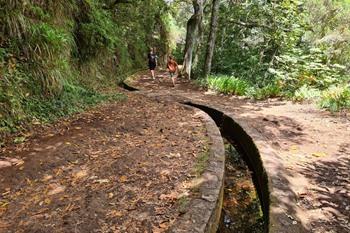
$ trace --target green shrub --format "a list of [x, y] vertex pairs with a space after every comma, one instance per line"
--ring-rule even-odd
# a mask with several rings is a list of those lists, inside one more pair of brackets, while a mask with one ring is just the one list
[[100, 2], [96, 1], [80, 1], [83, 9], [78, 17], [80, 22], [76, 26], [75, 32], [76, 42], [79, 48], [77, 55], [78, 55], [81, 61], [86, 61], [89, 59], [94, 58], [98, 55], [100, 51], [106, 49], [112, 52], [119, 41], [117, 36], [120, 32], [118, 30], [118, 26], [114, 22], [112, 18], [112, 14], [108, 11], [102, 8]]
[[46, 49], [55, 50], [59, 50], [63, 48], [68, 42], [73, 43], [71, 42], [69, 37], [65, 31], [47, 23], [35, 23], [37, 24], [32, 24], [30, 31], [31, 34], [29, 40], [28, 39], [28, 44], [40, 46], [41, 45], [42, 46], [41, 50]]
[[102, 94], [96, 92], [82, 87], [77, 84], [75, 84], [65, 81], [63, 87], [62, 93], [59, 97], [47, 99], [29, 98], [23, 100], [24, 108], [25, 112], [33, 119], [39, 120], [43, 122], [49, 122], [55, 120], [60, 117], [71, 115], [73, 113], [82, 111], [88, 107], [93, 106], [103, 101], [112, 100], [120, 100], [126, 98], [121, 94], [114, 94], [110, 95]]
[[103, 101], [113, 99], [120, 99], [120, 95], [105, 95], [106, 90], [112, 90], [114, 85], [127, 76], [146, 65], [145, 58], [147, 51], [147, 46], [155, 45], [159, 48], [166, 47], [167, 40], [163, 38], [156, 38], [152, 35], [160, 34], [158, 25], [167, 24], [166, 17], [161, 16], [166, 13], [166, 3], [161, 0], [143, 2], [139, 1], [133, 1], [128, 4], [122, 4], [114, 5], [114, 1], [90, 0], [75, 1], [71, 0], [59, 0], [55, 1], [25, 1], [25, 5], [18, 1], [1, 1], [0, 6], [0, 23], [2, 30], [0, 38], [0, 136], [23, 129], [34, 119], [46, 122], [79, 111]]
[[319, 103], [322, 108], [325, 108], [333, 112], [342, 110], [343, 109], [350, 109], [350, 85], [346, 85], [342, 86], [340, 85], [336, 85], [338, 86], [332, 86], [328, 89], [322, 92], [322, 94], [321, 99]]
[[244, 95], [249, 85], [245, 80], [239, 79], [234, 77], [226, 76], [209, 76], [207, 79], [207, 84], [210, 89], [220, 92], [220, 93], [238, 95]]
[[[19, 126], [18, 123], [22, 121], [25, 117], [23, 110], [21, 101], [25, 96], [27, 91], [22, 88], [19, 88], [23, 82], [29, 78], [25, 73], [16, 70], [16, 66], [13, 62], [5, 66], [1, 75], [0, 73], [1, 78], [0, 79], [0, 136], [2, 132], [12, 132], [16, 130], [16, 125]], [[6, 69], [8, 65], [9, 69]]]
[[316, 100], [320, 98], [321, 94], [320, 90], [310, 87], [306, 85], [303, 85], [302, 87], [295, 91], [293, 97], [292, 95], [292, 100], [295, 101], [299, 102], [304, 101], [312, 101]]
[[272, 98], [276, 97], [281, 96], [281, 91], [280, 87], [276, 84], [269, 84], [263, 87], [251, 87], [247, 89], [246, 95], [251, 98], [258, 100], [264, 100], [262, 99]]
[[49, 13], [44, 11], [44, 9], [39, 6], [30, 4], [28, 8], [29, 14], [34, 18], [36, 18], [42, 20], [49, 20], [50, 16]]
[[195, 79], [193, 82], [194, 85], [198, 87], [208, 87], [207, 79], [203, 78], [198, 78], [200, 79]]
[[268, 71], [284, 84], [284, 89], [294, 91], [305, 85], [314, 87], [320, 89], [324, 89], [330, 86], [345, 80], [349, 78], [346, 72], [346, 67], [338, 64], [328, 64], [327, 55], [324, 50], [317, 48], [311, 48], [307, 51], [299, 49], [294, 49], [282, 55], [276, 56], [276, 60], [275, 69], [271, 68]]

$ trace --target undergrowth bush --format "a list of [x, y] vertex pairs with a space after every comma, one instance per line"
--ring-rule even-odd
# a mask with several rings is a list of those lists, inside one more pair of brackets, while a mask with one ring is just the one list
[[319, 89], [325, 89], [330, 86], [348, 79], [347, 71], [345, 66], [337, 64], [328, 64], [327, 54], [322, 49], [316, 48], [308, 49], [310, 50], [294, 49], [284, 54], [276, 56], [275, 68], [271, 68], [268, 70], [275, 78], [283, 83], [285, 90], [295, 91], [305, 85]]
[[[313, 101], [317, 102], [322, 98], [322, 106], [335, 110], [347, 107], [347, 90], [341, 91], [339, 85], [350, 81], [350, 36], [349, 23], [350, 1], [321, 1], [317, 0], [297, 1], [282, 0], [282, 1], [246, 1], [222, 4], [219, 19], [219, 27], [217, 33], [217, 41], [213, 58], [212, 70], [213, 74], [225, 74], [247, 81], [248, 87], [245, 91], [245, 95], [255, 99], [262, 99], [279, 96], [298, 101]], [[220, 81], [216, 80], [212, 85], [221, 86]], [[220, 90], [220, 87], [210, 87], [214, 89]]]
[[321, 91], [315, 88], [310, 87], [306, 85], [303, 85], [302, 87], [295, 91], [291, 98], [294, 101], [299, 102], [306, 101], [310, 102], [319, 100], [319, 99], [321, 95]]
[[260, 87], [254, 86], [250, 83], [244, 80], [232, 77], [222, 75], [218, 76], [211, 75], [206, 79], [198, 79], [195, 83], [200, 86], [205, 86], [220, 93], [238, 95], [243, 95], [258, 100], [277, 97], [286, 97], [298, 102], [306, 101], [318, 103], [321, 107], [329, 110], [333, 112], [342, 110], [343, 109], [350, 109], [350, 85], [333, 85], [322, 91], [314, 87], [311, 87], [305, 84], [294, 92], [290, 92], [282, 89], [278, 82]]
[[124, 95], [116, 93], [114, 94], [105, 94], [99, 93], [95, 91], [84, 88], [77, 84], [73, 84], [66, 81], [63, 86], [63, 90], [60, 96], [56, 98], [45, 99], [31, 98], [27, 98], [23, 100], [24, 110], [31, 119], [38, 120], [42, 122], [49, 122], [55, 120], [60, 117], [68, 116], [76, 112], [82, 111], [91, 106], [93, 106], [101, 102], [109, 100], [122, 100], [126, 98]]
[[260, 87], [251, 87], [247, 89], [247, 91], [246, 95], [251, 98], [258, 100], [262, 100], [264, 99], [277, 97], [281, 95], [281, 91], [280, 87], [276, 84], [270, 83], [272, 84], [267, 84], [266, 86]]
[[233, 77], [227, 76], [221, 75], [223, 76], [209, 76], [207, 79], [207, 84], [209, 88], [224, 94], [244, 95], [249, 85], [245, 80], [243, 80]]
[[332, 86], [328, 89], [322, 92], [321, 98], [319, 103], [322, 108], [325, 108], [333, 112], [342, 110], [343, 109], [350, 109], [350, 85], [342, 85], [344, 86], [338, 85], [334, 85], [336, 86]]
[[27, 124], [33, 120], [47, 122], [83, 109], [109, 99], [120, 99], [118, 94], [103, 94], [105, 88], [111, 89], [126, 76], [146, 66], [145, 58], [149, 47], [156, 44], [160, 47], [165, 47], [166, 40], [161, 39], [149, 35], [159, 34], [159, 30], [167, 27], [166, 22], [162, 22], [162, 13], [166, 14], [166, 3], [161, 0], [143, 2], [139, 1], [133, 1], [126, 4], [113, 1], [91, 0], [76, 1], [72, 0], [42, 1], [25, 1], [13, 0], [0, 2], [0, 9], [0, 145], [3, 134], [20, 130]]
[[202, 78], [201, 81], [195, 81], [201, 86], [206, 86], [210, 89], [225, 94], [229, 94], [241, 96], [246, 96], [251, 98], [260, 100], [263, 99], [276, 97], [281, 96], [281, 90], [279, 85], [272, 83], [265, 85], [261, 86], [255, 86], [251, 83], [243, 79], [222, 75], [214, 76], [216, 75], [211, 75], [204, 82]]

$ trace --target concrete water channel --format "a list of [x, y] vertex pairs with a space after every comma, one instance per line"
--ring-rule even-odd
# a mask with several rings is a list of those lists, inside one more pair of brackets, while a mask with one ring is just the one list
[[[226, 151], [224, 198], [221, 207], [221, 216], [217, 228], [217, 232], [224, 233], [232, 232], [243, 233], [256, 233], [269, 232], [269, 207], [268, 178], [263, 167], [258, 150], [255, 145], [251, 137], [244, 131], [242, 127], [231, 118], [218, 110], [207, 106], [186, 101], [178, 100], [179, 103], [199, 109], [207, 114], [212, 118], [219, 129], [222, 137], [224, 138]], [[121, 87], [129, 91], [137, 91], [139, 90], [125, 83], [122, 83]]]
[[[225, 191], [224, 196], [224, 204], [221, 217], [221, 224], [218, 231], [223, 233], [230, 232], [251, 232], [253, 233], [268, 232], [269, 220], [269, 206], [268, 179], [263, 167], [258, 150], [251, 138], [233, 119], [216, 109], [203, 105], [197, 104], [190, 102], [185, 102], [185, 104], [198, 108], [207, 113], [215, 122], [226, 142]], [[239, 179], [231, 178], [238, 169], [241, 169], [241, 174], [245, 176], [245, 188], [243, 185], [236, 195], [241, 195], [240, 192], [250, 196], [250, 200], [246, 208], [232, 209], [233, 205], [231, 204], [234, 198], [239, 200], [239, 197], [231, 197], [232, 186], [230, 183], [239, 181]], [[252, 190], [248, 185], [252, 182], [254, 186]], [[262, 216], [259, 214], [262, 210]], [[225, 203], [228, 203], [226, 207]], [[237, 217], [234, 219], [231, 217]], [[250, 170], [251, 176], [249, 174]]]

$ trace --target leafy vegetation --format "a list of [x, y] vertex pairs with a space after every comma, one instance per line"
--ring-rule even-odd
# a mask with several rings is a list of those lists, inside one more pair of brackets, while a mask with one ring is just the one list
[[[198, 44], [193, 64], [193, 75], [199, 79], [208, 79], [202, 82], [210, 88], [222, 93], [229, 94], [245, 95], [257, 99], [263, 99], [273, 97], [281, 97], [290, 98], [296, 101], [320, 101], [321, 93], [334, 92], [334, 86], [344, 86], [350, 81], [350, 30], [349, 26], [350, 18], [350, 2], [346, 0], [335, 1], [323, 0], [306, 0], [258, 1], [247, 0], [243, 1], [228, 1], [222, 0], [220, 5], [219, 24], [212, 65], [212, 74], [208, 77], [202, 73], [205, 66], [205, 49], [210, 29], [210, 10], [204, 10], [204, 17], [202, 23], [203, 38], [198, 38]], [[185, 26], [181, 19], [185, 14], [188, 20], [192, 12], [176, 0], [173, 7], [183, 6], [181, 14], [176, 16], [180, 25]], [[210, 9], [212, 1], [206, 1], [205, 9]], [[348, 106], [339, 103], [339, 110]], [[191, 5], [187, 2], [187, 7]]]
[[71, 0], [45, 1], [26, 1], [12, 0], [0, 2], [0, 26], [0, 135], [20, 130], [26, 125], [34, 121], [49, 121], [83, 109], [87, 107], [108, 99], [114, 98], [115, 94], [104, 94], [103, 90], [112, 88], [126, 76], [145, 66], [145, 57], [150, 46], [167, 47], [168, 35], [163, 31], [168, 31], [167, 14], [167, 5], [163, 0], [123, 2], [115, 1], [90, 0], [76, 1]]
[[332, 111], [338, 111], [345, 108], [350, 109], [350, 87], [349, 85], [345, 86], [341, 86], [337, 85], [338, 86], [333, 86], [331, 87], [327, 90], [323, 92], [321, 97], [320, 104], [321, 108], [326, 108]]
[[209, 76], [207, 79], [207, 85], [209, 88], [225, 94], [244, 95], [246, 94], [247, 89], [249, 85], [246, 81], [233, 77], [225, 76]]
[[321, 93], [318, 89], [310, 87], [306, 86], [308, 85], [303, 85], [302, 87], [295, 91], [294, 96], [292, 97], [294, 101], [300, 102], [305, 101], [314, 101], [319, 99], [321, 95]]
[[24, 105], [28, 115], [35, 121], [46, 122], [55, 120], [60, 117], [64, 117], [76, 112], [80, 112], [90, 106], [93, 106], [103, 101], [112, 100], [121, 100], [126, 98], [124, 95], [116, 93], [117, 94], [103, 94], [92, 90], [88, 90], [80, 86], [68, 83], [63, 84], [63, 90], [61, 95], [55, 98], [46, 99], [29, 98], [24, 101]]

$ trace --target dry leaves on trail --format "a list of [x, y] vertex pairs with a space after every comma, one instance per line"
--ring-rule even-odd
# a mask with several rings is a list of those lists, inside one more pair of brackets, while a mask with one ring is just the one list
[[[44, 232], [90, 232], [114, 229], [115, 232], [153, 232], [164, 232], [172, 225], [180, 213], [176, 206], [180, 194], [189, 192], [189, 187], [183, 184], [189, 183], [196, 158], [206, 145], [206, 132], [200, 119], [191, 117], [194, 112], [175, 104], [156, 102], [137, 95], [129, 97], [128, 101], [103, 107], [78, 116], [73, 120], [64, 122], [60, 127], [49, 129], [43, 136], [39, 135], [21, 145], [21, 149], [17, 151], [17, 146], [11, 149], [12, 157], [24, 160], [19, 166], [11, 163], [11, 167], [7, 167], [6, 173], [0, 173], [0, 190], [6, 190], [6, 199], [0, 201], [0, 221], [5, 232], [36, 232], [39, 228]], [[20, 167], [24, 168], [18, 173]]]

